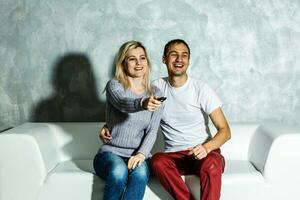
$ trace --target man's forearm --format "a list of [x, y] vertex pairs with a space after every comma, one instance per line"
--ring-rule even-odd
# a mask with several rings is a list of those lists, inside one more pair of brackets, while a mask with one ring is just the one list
[[226, 141], [230, 139], [231, 135], [229, 127], [223, 127], [225, 128], [220, 128], [216, 134], [212, 139], [205, 143], [203, 145], [207, 151], [208, 154], [210, 152], [221, 147]]

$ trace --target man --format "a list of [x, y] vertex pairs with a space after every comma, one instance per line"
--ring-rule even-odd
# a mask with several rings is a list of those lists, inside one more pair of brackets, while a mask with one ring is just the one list
[[[163, 59], [163, 63], [167, 65], [168, 77], [162, 78], [153, 82], [161, 91], [163, 95], [167, 98], [161, 122], [161, 127], [165, 140], [165, 152], [161, 152], [154, 155], [151, 162], [153, 171], [165, 189], [177, 200], [189, 200], [194, 198], [180, 175], [195, 174], [200, 177], [201, 193], [201, 200], [216, 200], [220, 199], [221, 183], [221, 178], [225, 163], [219, 149], [231, 136], [230, 129], [221, 108], [222, 104], [219, 98], [209, 86], [202, 82], [187, 75], [187, 70], [189, 65], [190, 53], [189, 47], [185, 41], [178, 39], [170, 41], [165, 45]], [[212, 137], [208, 128], [208, 118], [210, 118], [217, 130], [216, 136]]]
[[[221, 177], [224, 167], [224, 159], [220, 152], [219, 147], [225, 143], [230, 137], [230, 129], [221, 108], [221, 102], [214, 92], [206, 84], [187, 75], [187, 69], [189, 65], [190, 53], [189, 47], [185, 41], [177, 39], [169, 42], [165, 45], [163, 59], [168, 71], [168, 77], [156, 80], [153, 84], [157, 86], [167, 98], [161, 122], [161, 128], [165, 138], [165, 152], [155, 154], [152, 159], [152, 165], [153, 171], [164, 187], [175, 199], [182, 200], [194, 199], [181, 177], [184, 174], [195, 174], [200, 177], [201, 193], [201, 200], [217, 200], [220, 198], [221, 182]], [[208, 127], [208, 117], [210, 118], [217, 130], [216, 136], [211, 137]]]

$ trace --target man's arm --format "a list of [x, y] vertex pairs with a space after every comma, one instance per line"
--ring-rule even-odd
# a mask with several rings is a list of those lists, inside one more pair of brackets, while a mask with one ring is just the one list
[[217, 130], [217, 132], [215, 136], [210, 140], [204, 144], [203, 145], [207, 152], [208, 153], [212, 151], [221, 147], [225, 142], [231, 138], [231, 133], [230, 128], [224, 115], [221, 108], [220, 107], [216, 109], [209, 115], [209, 116]]
[[208, 153], [212, 151], [221, 147], [226, 141], [230, 139], [231, 135], [231, 132], [229, 126], [225, 117], [220, 107], [216, 109], [209, 115], [209, 116], [217, 130], [216, 134], [212, 139], [207, 142], [203, 144], [200, 144], [194, 147], [187, 149], [190, 150], [189, 154], [194, 156], [195, 158], [199, 160], [207, 156]]

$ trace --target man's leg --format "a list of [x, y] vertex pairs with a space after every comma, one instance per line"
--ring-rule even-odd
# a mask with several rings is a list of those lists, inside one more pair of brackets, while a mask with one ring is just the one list
[[187, 156], [187, 151], [180, 151], [182, 152], [166, 153], [158, 153], [154, 155], [151, 161], [151, 165], [153, 172], [160, 181], [163, 186], [175, 199], [180, 200], [189, 200], [193, 198], [186, 185], [184, 181], [182, 180], [181, 175], [186, 173], [188, 170], [187, 168], [192, 165], [189, 162], [189, 156]]
[[221, 186], [221, 181], [223, 170], [224, 172], [225, 163], [224, 159], [220, 152], [220, 148], [211, 152], [204, 158], [203, 159], [196, 162], [195, 169], [197, 176], [198, 174], [200, 178], [201, 192], [201, 200], [219, 200], [220, 198]]

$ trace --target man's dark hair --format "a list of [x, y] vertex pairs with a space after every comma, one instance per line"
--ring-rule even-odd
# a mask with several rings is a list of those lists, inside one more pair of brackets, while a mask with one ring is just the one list
[[165, 45], [164, 49], [163, 56], [166, 57], [168, 52], [170, 48], [173, 44], [183, 44], [187, 47], [189, 55], [190, 58], [190, 49], [188, 45], [184, 40], [180, 39], [174, 39], [170, 41]]

